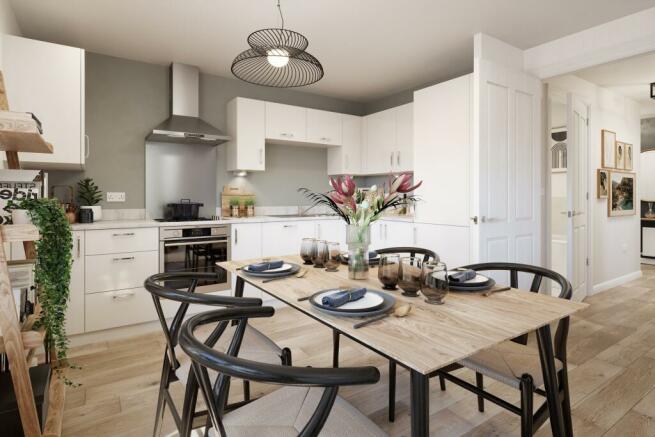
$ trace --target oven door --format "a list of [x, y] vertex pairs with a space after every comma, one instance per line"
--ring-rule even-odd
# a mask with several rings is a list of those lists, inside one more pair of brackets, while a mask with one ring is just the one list
[[[196, 291], [204, 293], [229, 290], [231, 286], [229, 273], [225, 270], [216, 266], [217, 262], [229, 261], [230, 257], [230, 246], [228, 237], [212, 237], [208, 238], [197, 238], [181, 239], [161, 242], [160, 253], [160, 270], [167, 273], [178, 272], [209, 272], [217, 274], [216, 279], [199, 281]], [[166, 281], [164, 286], [180, 289], [188, 288], [188, 281]]]

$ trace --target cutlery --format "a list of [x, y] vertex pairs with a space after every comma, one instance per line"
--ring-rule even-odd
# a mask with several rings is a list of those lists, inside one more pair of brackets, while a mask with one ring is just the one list
[[481, 294], [485, 297], [488, 297], [493, 294], [496, 293], [510, 290], [512, 288], [510, 287], [504, 287], [502, 288], [493, 288], [484, 292], [484, 293]]
[[284, 279], [294, 276], [297, 278], [301, 278], [305, 276], [309, 270], [302, 268], [295, 275], [276, 277], [263, 280], [262, 283], [266, 283], [277, 280]]
[[357, 329], [366, 326], [372, 323], [383, 319], [391, 315], [399, 318], [407, 316], [410, 312], [412, 308], [412, 304], [404, 304], [406, 305], [401, 305], [395, 308], [394, 311], [379, 315], [367, 320], [354, 324], [352, 328]]
[[[347, 285], [341, 285], [333, 290], [335, 291], [335, 292], [343, 290], [347, 290], [348, 288], [352, 288]], [[308, 300], [314, 295], [310, 294], [309, 296], [305, 296], [301, 297], [298, 298], [298, 302], [301, 302], [305, 300]]]

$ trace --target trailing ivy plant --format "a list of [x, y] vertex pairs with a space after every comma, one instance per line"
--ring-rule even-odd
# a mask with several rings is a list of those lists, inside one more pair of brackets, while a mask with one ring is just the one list
[[[10, 201], [5, 209], [23, 209], [27, 210], [32, 222], [38, 229], [40, 233], [40, 239], [35, 242], [36, 248], [36, 261], [34, 270], [35, 282], [41, 307], [41, 313], [36, 326], [45, 328], [45, 343], [49, 349], [55, 349], [58, 362], [57, 369], [61, 376], [61, 369], [67, 362], [68, 339], [65, 330], [65, 318], [68, 302], [70, 278], [72, 263], [72, 234], [70, 225], [61, 206], [56, 199], [39, 198], [37, 199], [25, 199], [18, 201]], [[71, 380], [65, 379], [66, 384], [72, 384]]]

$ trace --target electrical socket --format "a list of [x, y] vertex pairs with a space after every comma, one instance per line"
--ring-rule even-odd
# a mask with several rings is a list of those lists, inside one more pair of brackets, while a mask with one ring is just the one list
[[109, 202], [125, 202], [126, 200], [126, 196], [125, 192], [107, 192], [106, 195], [106, 201]]

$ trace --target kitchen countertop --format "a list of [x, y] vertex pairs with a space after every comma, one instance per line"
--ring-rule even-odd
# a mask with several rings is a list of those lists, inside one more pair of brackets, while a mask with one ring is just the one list
[[[325, 216], [294, 216], [282, 217], [258, 216], [247, 218], [227, 218], [218, 220], [196, 221], [192, 223], [186, 222], [160, 222], [153, 220], [108, 220], [91, 223], [76, 223], [72, 225], [72, 229], [77, 231], [84, 230], [91, 230], [114, 229], [175, 226], [194, 225], [216, 225], [227, 224], [250, 223], [284, 222], [293, 221], [324, 220], [341, 220], [336, 216], [323, 215]], [[409, 222], [413, 221], [412, 217], [387, 216], [382, 220], [393, 220]]]

